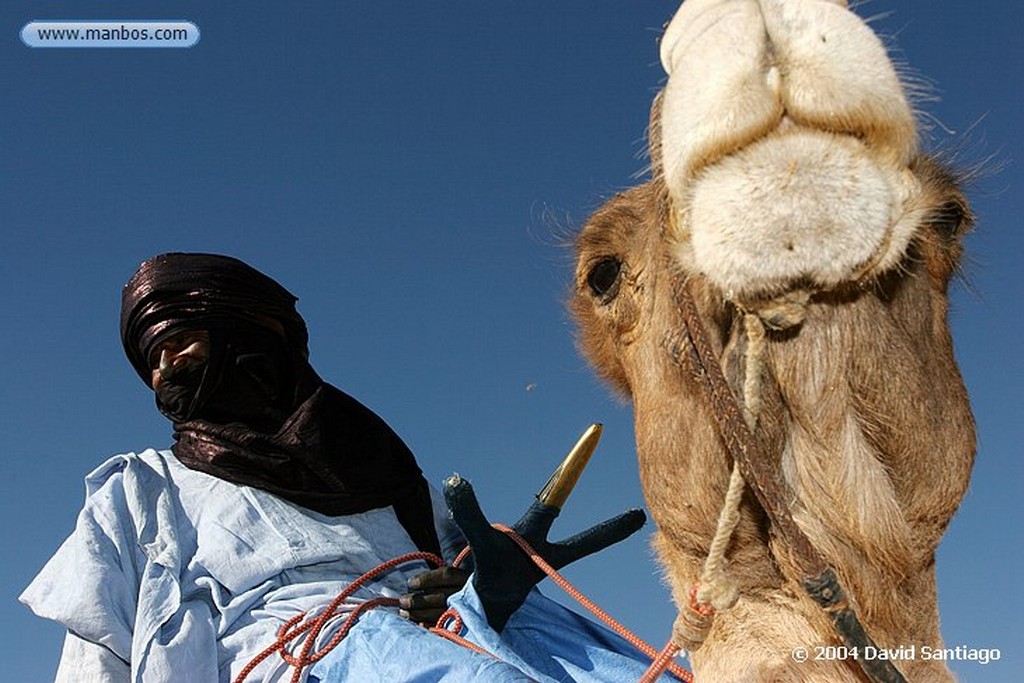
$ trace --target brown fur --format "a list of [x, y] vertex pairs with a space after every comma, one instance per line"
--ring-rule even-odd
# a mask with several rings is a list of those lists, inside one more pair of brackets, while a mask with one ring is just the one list
[[[961, 254], [960, 240], [972, 221], [953, 175], [925, 156], [912, 164], [928, 203], [912, 244], [899, 266], [868, 280], [813, 294], [804, 323], [792, 330], [770, 333], [762, 415], [757, 436], [778, 461], [790, 490], [789, 505], [798, 523], [839, 575], [873, 638], [882, 647], [941, 645], [934, 573], [935, 550], [967, 487], [974, 451], [974, 427], [966, 392], [955, 363], [947, 319], [947, 289]], [[678, 605], [699, 574], [724, 497], [731, 465], [703, 397], [690, 376], [671, 362], [664, 341], [683, 325], [670, 293], [672, 277], [688, 277], [710, 336], [723, 355], [727, 375], [736, 376], [742, 342], [735, 308], [695, 273], [678, 273], [665, 242], [670, 199], [660, 173], [657, 100], [651, 124], [653, 179], [610, 200], [592, 216], [577, 238], [577, 273], [571, 306], [579, 327], [579, 345], [602, 376], [633, 401], [640, 474], [649, 508], [657, 525], [655, 543]], [[731, 574], [741, 586], [741, 599], [733, 609], [719, 615], [705, 645], [692, 657], [698, 679], [715, 683], [734, 681], [857, 681], [863, 676], [849, 662], [793, 662], [792, 649], [839, 643], [828, 622], [800, 588], [786, 549], [775, 541], [762, 511], [748, 491], [728, 554]], [[612, 291], [597, 297], [587, 282], [593, 267], [607, 256], [620, 260], [623, 268]], [[898, 664], [909, 681], [951, 680], [943, 663], [918, 660]]]

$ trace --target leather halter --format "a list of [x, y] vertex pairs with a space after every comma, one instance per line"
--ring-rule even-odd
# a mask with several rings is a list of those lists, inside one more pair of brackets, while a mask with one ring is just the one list
[[[741, 408], [726, 380], [722, 367], [709, 339], [692, 294], [684, 277], [673, 277], [672, 290], [674, 301], [683, 317], [683, 329], [665, 342], [673, 361], [679, 367], [690, 371], [708, 402], [719, 434], [728, 452], [766, 514], [777, 536], [790, 551], [792, 561], [798, 569], [800, 582], [806, 592], [828, 615], [836, 632], [847, 646], [857, 652], [876, 645], [861, 622], [833, 570], [795, 522], [786, 503], [786, 486], [779, 471], [771, 466], [744, 420]], [[907, 683], [905, 678], [890, 661], [876, 658], [866, 659], [858, 657], [855, 662], [873, 683]]]

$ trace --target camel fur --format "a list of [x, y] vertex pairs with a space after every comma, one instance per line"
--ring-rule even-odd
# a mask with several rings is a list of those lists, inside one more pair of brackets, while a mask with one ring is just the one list
[[[746, 343], [742, 314], [757, 314], [768, 329], [756, 437], [782, 474], [794, 520], [838, 574], [870, 634], [881, 648], [941, 646], [934, 567], [936, 548], [968, 485], [975, 445], [973, 417], [956, 363], [948, 321], [948, 292], [972, 218], [955, 174], [919, 148], [912, 106], [880, 40], [843, 3], [824, 0], [687, 0], [669, 26], [660, 44], [668, 83], [654, 100], [648, 137], [652, 168], [650, 180], [613, 198], [593, 214], [576, 239], [577, 265], [571, 307], [578, 324], [579, 345], [602, 377], [633, 402], [640, 477], [656, 527], [655, 545], [677, 604], [684, 606], [708, 551], [733, 467], [704, 397], [689, 372], [673, 363], [665, 343], [683, 324], [672, 295], [674, 281], [686, 280], [733, 388], [740, 396]], [[802, 590], [792, 560], [748, 489], [727, 552], [727, 572], [741, 592], [737, 604], [718, 614], [704, 644], [691, 657], [698, 682], [866, 681], [853, 661], [814, 660], [815, 647], [840, 644], [827, 618]], [[952, 681], [944, 662], [920, 658], [896, 663], [908, 681]], [[811, 661], [798, 662], [790, 655], [797, 646], [809, 649]]]

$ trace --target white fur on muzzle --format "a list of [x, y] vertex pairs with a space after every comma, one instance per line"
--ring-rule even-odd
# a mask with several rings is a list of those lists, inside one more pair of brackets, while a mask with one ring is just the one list
[[661, 59], [669, 78], [663, 97], [660, 122], [662, 165], [674, 210], [674, 253], [684, 269], [702, 273], [727, 294], [740, 299], [774, 296], [795, 285], [825, 288], [894, 266], [904, 254], [918, 219], [919, 184], [907, 167], [915, 155], [917, 144], [912, 111], [883, 45], [870, 29], [841, 3], [824, 0], [686, 0], [662, 38]]

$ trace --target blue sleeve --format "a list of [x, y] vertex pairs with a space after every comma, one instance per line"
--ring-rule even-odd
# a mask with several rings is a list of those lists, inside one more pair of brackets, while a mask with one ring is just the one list
[[69, 632], [66, 637], [54, 683], [127, 683], [131, 677], [130, 665], [105, 647], [82, 639]]
[[[64, 625], [75, 639], [67, 657], [81, 659], [99, 656], [110, 665], [115, 660], [105, 656], [103, 649], [130, 668], [130, 681], [167, 680], [183, 665], [198, 680], [217, 680], [216, 638], [208, 608], [200, 602], [183, 601], [180, 582], [181, 555], [178, 512], [162, 456], [148, 451], [140, 456], [130, 455], [114, 457], [86, 478], [87, 497], [73, 532], [19, 599], [36, 614]], [[62, 662], [61, 670], [73, 670], [77, 661]], [[84, 647], [85, 642], [104, 649]]]
[[143, 559], [141, 551], [118, 511], [127, 509], [123, 478], [124, 461], [110, 461], [87, 480], [90, 491], [73, 532], [19, 598], [36, 614], [62, 624], [79, 639], [102, 646], [124, 662], [130, 661], [139, 587], [138, 568]]

